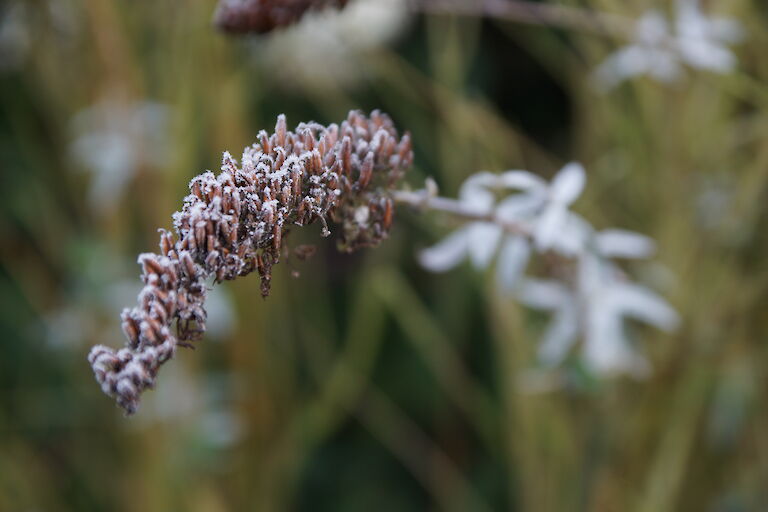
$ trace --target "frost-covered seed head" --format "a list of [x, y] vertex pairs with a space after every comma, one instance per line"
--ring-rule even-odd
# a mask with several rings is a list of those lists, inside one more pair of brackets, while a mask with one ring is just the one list
[[[141, 392], [154, 386], [159, 367], [173, 356], [177, 345], [189, 346], [206, 331], [206, 281], [210, 276], [217, 283], [257, 271], [261, 278], [261, 290], [265, 297], [269, 292], [272, 268], [288, 250], [286, 239], [291, 227], [321, 222], [324, 237], [330, 234], [328, 222], [341, 225], [339, 247], [346, 251], [376, 245], [388, 235], [393, 213], [392, 189], [412, 163], [410, 139], [407, 135], [399, 137], [390, 118], [375, 110], [369, 117], [352, 110], [344, 122], [326, 127], [313, 123], [301, 123], [294, 132], [288, 130], [285, 117], [279, 115], [274, 135], [259, 132], [258, 143], [244, 150], [241, 167], [228, 153], [224, 153], [220, 175], [208, 171], [192, 179], [182, 210], [173, 215], [174, 234], [160, 230], [160, 254], [144, 253], [138, 257], [145, 286], [139, 294], [137, 307], [121, 312], [122, 329], [128, 340], [126, 348], [117, 351], [101, 345], [93, 347], [88, 359], [103, 390], [131, 415], [137, 409]], [[365, 222], [359, 222], [363, 211], [367, 212]]]

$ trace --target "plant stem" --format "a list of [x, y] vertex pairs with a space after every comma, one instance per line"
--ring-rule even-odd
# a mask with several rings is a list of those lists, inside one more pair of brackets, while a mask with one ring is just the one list
[[483, 0], [473, 1], [441, 0], [422, 0], [414, 2], [414, 9], [431, 14], [453, 14], [486, 17], [537, 25], [553, 26], [603, 34], [613, 36], [625, 37], [634, 31], [635, 23], [631, 18], [619, 15], [575, 7], [545, 3], [511, 0]]

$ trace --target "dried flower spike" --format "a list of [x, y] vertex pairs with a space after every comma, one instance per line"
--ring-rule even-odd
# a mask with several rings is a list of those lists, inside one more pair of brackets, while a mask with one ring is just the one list
[[317, 10], [328, 7], [335, 7], [342, 8], [348, 0], [221, 0], [214, 15], [214, 24], [222, 30], [231, 33], [266, 33], [278, 28], [288, 26], [298, 22], [308, 10]]
[[173, 216], [175, 234], [161, 229], [159, 254], [146, 253], [139, 256], [144, 284], [136, 307], [122, 311], [122, 328], [128, 340], [127, 346], [117, 351], [101, 345], [94, 346], [88, 357], [101, 388], [131, 415], [137, 409], [141, 392], [154, 386], [159, 367], [173, 356], [177, 346], [189, 346], [205, 332], [206, 280], [212, 276], [217, 283], [257, 271], [261, 278], [262, 295], [269, 294], [272, 267], [288, 250], [285, 241], [291, 227], [321, 222], [324, 236], [329, 235], [328, 222], [341, 226], [340, 249], [348, 251], [377, 244], [388, 235], [394, 205], [391, 192], [412, 162], [411, 142], [407, 134], [400, 139], [389, 116], [374, 110], [369, 117], [353, 110], [341, 125], [324, 126], [314, 123], [300, 123], [294, 133], [287, 130], [285, 116], [279, 116], [274, 134], [259, 132], [258, 143], [244, 150], [240, 165], [226, 152], [219, 176], [208, 171], [194, 178], [182, 209]]

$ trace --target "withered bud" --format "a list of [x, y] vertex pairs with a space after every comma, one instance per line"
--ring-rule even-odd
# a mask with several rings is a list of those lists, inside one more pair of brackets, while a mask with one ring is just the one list
[[[214, 15], [214, 24], [223, 31], [234, 34], [255, 33], [266, 33], [275, 29], [291, 25], [299, 21], [307, 11], [333, 7], [342, 8], [348, 0], [220, 0]], [[284, 138], [281, 144], [285, 142]]]

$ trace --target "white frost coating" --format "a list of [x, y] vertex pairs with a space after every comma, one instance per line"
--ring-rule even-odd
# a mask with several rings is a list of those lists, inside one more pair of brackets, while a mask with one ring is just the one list
[[370, 210], [367, 205], [362, 205], [355, 210], [354, 214], [354, 218], [357, 223], [361, 226], [367, 226], [368, 221], [370, 216]]
[[275, 199], [272, 200], [263, 202], [261, 208], [262, 210], [275, 211], [278, 205], [278, 201]]
[[229, 169], [230, 165], [234, 164], [235, 165], [237, 163], [231, 155], [229, 151], [224, 151], [222, 155], [222, 162], [223, 162], [220, 169], [222, 171]]
[[[640, 377], [648, 374], [651, 366], [637, 351], [625, 332], [624, 318], [633, 318], [666, 331], [672, 331], [680, 322], [677, 314], [668, 303], [647, 288], [631, 282], [611, 258], [646, 258], [654, 253], [655, 243], [648, 237], [627, 230], [609, 229], [598, 232], [583, 218], [569, 210], [586, 185], [586, 173], [580, 164], [570, 162], [549, 183], [526, 171], [511, 171], [497, 175], [485, 172], [470, 177], [463, 184], [456, 207], [470, 218], [485, 217], [489, 220], [471, 220], [435, 245], [419, 253], [421, 265], [435, 272], [445, 271], [468, 259], [477, 269], [488, 268], [495, 259], [498, 288], [532, 308], [550, 312], [553, 318], [544, 331], [538, 351], [539, 360], [547, 367], [561, 364], [581, 339], [581, 357], [588, 369], [601, 374], [627, 373]], [[573, 262], [554, 272], [555, 280], [524, 276], [529, 260], [536, 254], [549, 253]], [[437, 198], [434, 189], [428, 197]]]
[[122, 394], [127, 395], [137, 395], [137, 390], [133, 383], [127, 378], [123, 377], [117, 383], [117, 391]]

